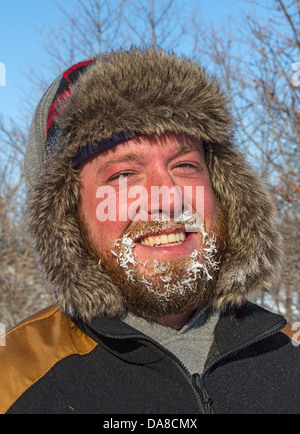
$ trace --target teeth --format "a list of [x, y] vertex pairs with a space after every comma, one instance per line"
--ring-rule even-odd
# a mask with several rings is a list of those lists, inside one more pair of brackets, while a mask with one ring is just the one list
[[168, 236], [169, 235], [163, 234], [160, 236], [161, 244], [167, 244], [168, 242]]
[[153, 247], [155, 244], [156, 246], [163, 245], [176, 245], [180, 244], [184, 241], [185, 241], [186, 237], [184, 231], [179, 233], [163, 234], [159, 236], [160, 235], [151, 236], [144, 238], [141, 240], [141, 244], [142, 244]]
[[169, 234], [168, 237], [168, 242], [171, 243], [176, 242], [176, 236], [173, 232], [172, 234]]
[[148, 237], [149, 246], [152, 246], [150, 247], [154, 246], [155, 242], [155, 239], [152, 237]]

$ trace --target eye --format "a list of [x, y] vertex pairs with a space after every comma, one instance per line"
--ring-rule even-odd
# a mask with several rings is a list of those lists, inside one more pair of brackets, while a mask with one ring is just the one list
[[187, 167], [191, 167], [195, 168], [196, 166], [190, 163], [181, 163], [176, 166], [177, 167], [183, 167], [183, 168]]
[[190, 162], [180, 162], [182, 163], [178, 163], [174, 168], [185, 169], [189, 169], [200, 170], [201, 168], [201, 167], [198, 163]]
[[107, 181], [108, 182], [116, 180], [121, 180], [127, 177], [128, 177], [134, 173], [131, 172], [119, 172], [109, 178]]

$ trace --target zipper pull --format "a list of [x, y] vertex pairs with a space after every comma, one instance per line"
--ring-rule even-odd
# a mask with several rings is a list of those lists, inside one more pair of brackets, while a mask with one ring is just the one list
[[213, 414], [212, 406], [213, 402], [212, 398], [209, 396], [205, 388], [204, 387], [204, 380], [202, 376], [197, 373], [192, 375], [193, 383], [198, 392], [199, 395], [203, 405], [204, 406], [205, 414]]

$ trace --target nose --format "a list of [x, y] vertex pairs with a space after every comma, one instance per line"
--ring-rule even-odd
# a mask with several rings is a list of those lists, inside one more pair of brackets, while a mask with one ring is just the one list
[[148, 214], [148, 219], [153, 221], [160, 217], [166, 220], [175, 219], [177, 215], [181, 215], [183, 207], [182, 192], [180, 187], [174, 183], [173, 179], [166, 167], [158, 167], [152, 171], [151, 174], [147, 180], [146, 189], [148, 193], [147, 202], [142, 203], [142, 207], [147, 206], [147, 209], [143, 209], [143, 212]]

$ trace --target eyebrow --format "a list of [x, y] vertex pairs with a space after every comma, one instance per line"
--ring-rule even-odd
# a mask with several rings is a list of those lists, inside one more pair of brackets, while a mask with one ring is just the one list
[[[110, 166], [114, 164], [125, 162], [133, 161], [134, 162], [140, 162], [144, 160], [144, 156], [140, 153], [138, 152], [134, 152], [136, 153], [131, 153], [123, 155], [118, 158], [110, 160], [105, 163], [99, 168], [98, 172], [105, 170]], [[197, 151], [197, 146], [184, 143], [186, 144], [180, 144], [178, 151], [174, 154], [172, 158], [174, 159], [182, 155], [186, 154], [190, 152]]]
[[132, 153], [128, 154], [121, 156], [120, 157], [109, 161], [103, 164], [99, 170], [99, 171], [104, 170], [111, 165], [118, 163], [131, 161], [135, 161], [135, 162], [143, 160], [143, 158], [141, 154], [139, 153]]
[[184, 145], [182, 146], [181, 146], [179, 150], [174, 154], [173, 158], [180, 157], [178, 156], [184, 155], [191, 152], [196, 151], [198, 151], [199, 150], [195, 147], [193, 147]]

